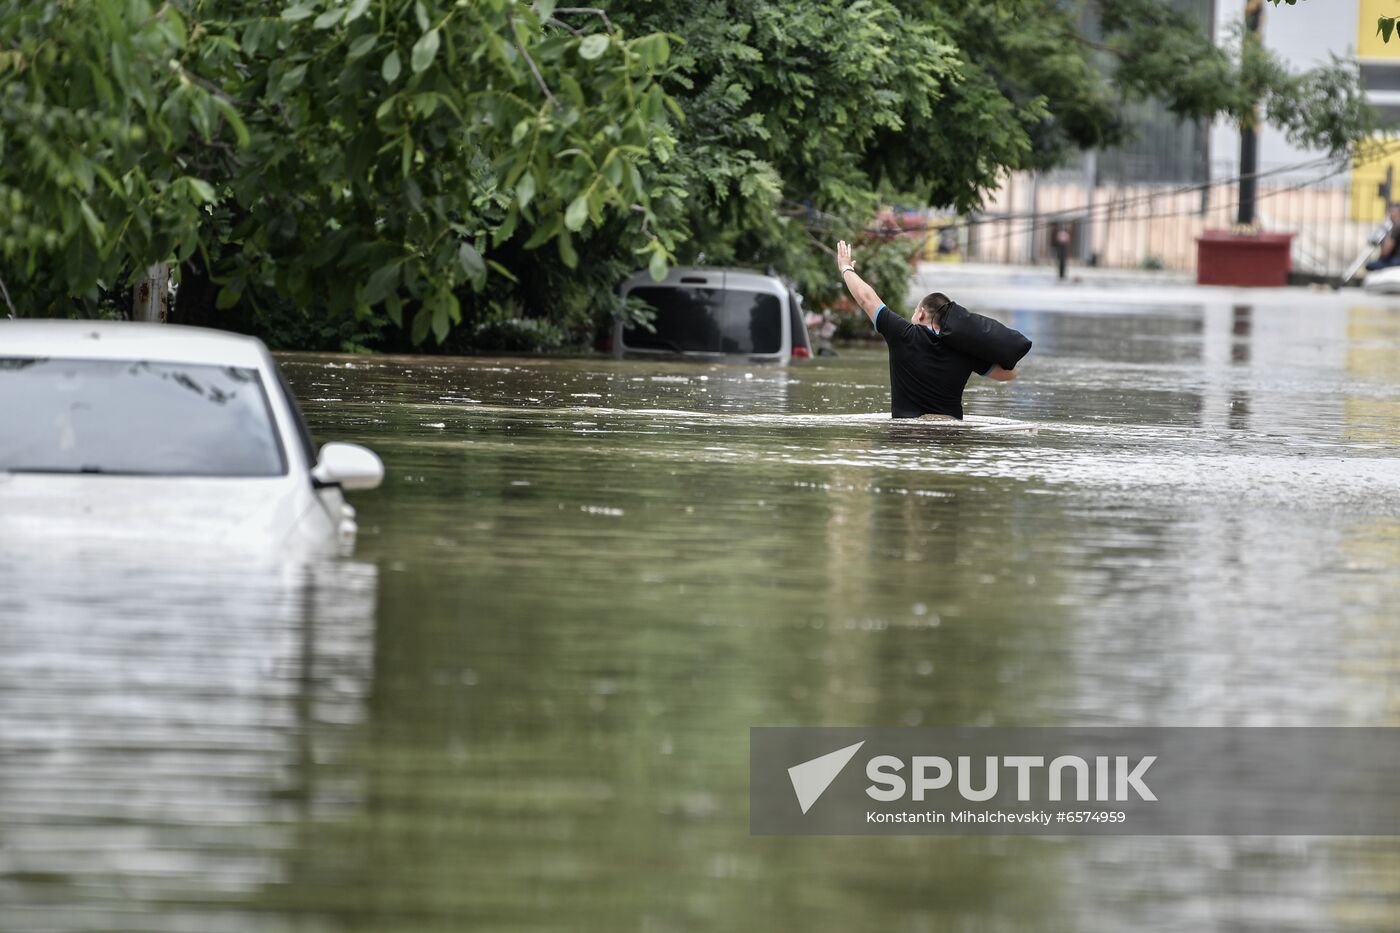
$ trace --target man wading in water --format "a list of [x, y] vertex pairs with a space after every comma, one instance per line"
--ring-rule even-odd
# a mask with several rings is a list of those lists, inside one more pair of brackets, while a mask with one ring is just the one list
[[840, 240], [837, 247], [837, 263], [844, 281], [856, 303], [863, 309], [886, 342], [889, 354], [892, 413], [893, 418], [913, 418], [928, 417], [962, 420], [961, 395], [972, 372], [1002, 382], [1008, 382], [1016, 378], [1016, 372], [963, 354], [946, 345], [940, 338], [940, 328], [950, 300], [940, 292], [927, 295], [916, 308], [911, 322], [887, 307], [870, 286], [855, 273], [849, 244]]

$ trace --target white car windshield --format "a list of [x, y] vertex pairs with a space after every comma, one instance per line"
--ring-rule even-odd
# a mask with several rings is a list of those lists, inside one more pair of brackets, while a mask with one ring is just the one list
[[272, 476], [286, 473], [285, 460], [259, 374], [252, 368], [139, 361], [0, 357], [0, 472], [84, 473], [174, 476]]

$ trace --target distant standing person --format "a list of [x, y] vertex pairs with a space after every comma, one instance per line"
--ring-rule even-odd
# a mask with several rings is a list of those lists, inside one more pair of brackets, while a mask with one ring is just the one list
[[1057, 224], [1054, 230], [1054, 243], [1058, 268], [1058, 279], [1065, 280], [1067, 273], [1067, 262], [1071, 237], [1070, 233], [1063, 225]]
[[1395, 204], [1390, 206], [1388, 214], [1389, 227], [1381, 245], [1377, 259], [1367, 263], [1366, 269], [1372, 271], [1400, 264], [1400, 239], [1400, 204]]
[[886, 342], [889, 355], [892, 417], [897, 418], [935, 417], [961, 420], [963, 416], [961, 397], [969, 376], [974, 372], [1000, 382], [1008, 382], [1016, 378], [1016, 372], [970, 357], [947, 346], [940, 338], [939, 329], [951, 300], [939, 292], [926, 296], [915, 309], [911, 322], [886, 306], [871, 287], [856, 273], [850, 247], [844, 240], [837, 244], [837, 263], [844, 282], [856, 302], [869, 317]]

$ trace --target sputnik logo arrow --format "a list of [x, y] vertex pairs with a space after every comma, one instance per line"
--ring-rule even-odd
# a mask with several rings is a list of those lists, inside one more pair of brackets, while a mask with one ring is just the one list
[[788, 768], [789, 777], [803, 814], [811, 808], [863, 745], [862, 741]]

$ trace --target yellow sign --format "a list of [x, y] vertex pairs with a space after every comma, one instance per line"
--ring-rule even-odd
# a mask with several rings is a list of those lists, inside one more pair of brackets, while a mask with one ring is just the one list
[[1393, 139], [1377, 137], [1372, 147], [1362, 147], [1361, 156], [1351, 171], [1350, 200], [1350, 217], [1353, 221], [1365, 223], [1379, 223], [1385, 215], [1385, 202], [1379, 191], [1379, 187], [1385, 180], [1388, 167], [1392, 173], [1391, 202], [1400, 204], [1400, 148]]

